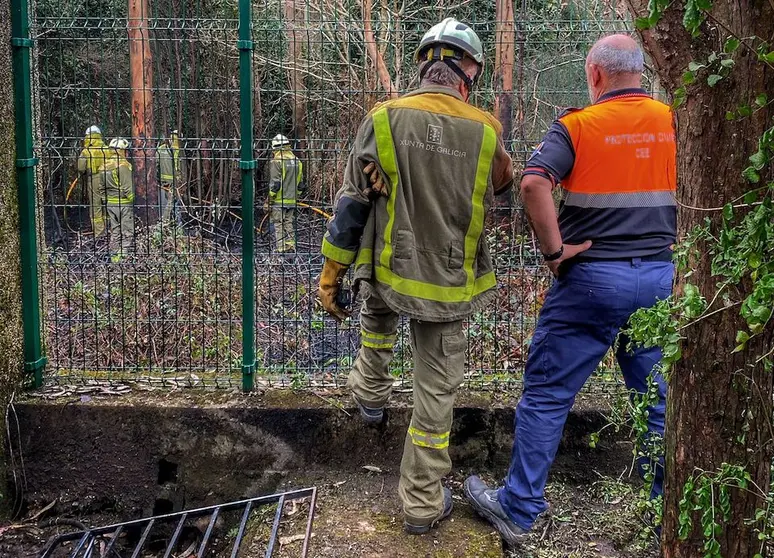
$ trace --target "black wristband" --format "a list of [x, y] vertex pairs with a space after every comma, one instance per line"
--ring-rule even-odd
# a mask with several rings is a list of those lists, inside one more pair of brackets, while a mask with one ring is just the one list
[[551, 254], [543, 254], [544, 260], [544, 261], [548, 262], [555, 261], [562, 257], [564, 250], [564, 246], [563, 243], [559, 250]]

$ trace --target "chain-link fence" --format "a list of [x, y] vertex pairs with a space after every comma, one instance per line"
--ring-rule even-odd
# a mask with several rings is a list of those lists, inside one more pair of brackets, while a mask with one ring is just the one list
[[[39, 106], [40, 205], [39, 269], [48, 378], [55, 381], [140, 380], [175, 385], [241, 385], [246, 331], [254, 329], [255, 381], [297, 385], [341, 383], [359, 347], [358, 315], [340, 326], [326, 315], [316, 301], [316, 282], [322, 263], [319, 246], [357, 126], [368, 110], [392, 91], [405, 92], [418, 84], [412, 56], [423, 31], [448, 14], [472, 24], [486, 45], [487, 63], [473, 103], [495, 112], [504, 125], [507, 143], [518, 167], [562, 108], [586, 104], [583, 58], [590, 44], [602, 34], [627, 29], [626, 17], [615, 2], [588, 0], [421, 2], [405, 0], [259, 0], [252, 3], [250, 41], [240, 40], [238, 0], [36, 0], [31, 31], [37, 46], [33, 87]], [[518, 384], [542, 295], [549, 282], [516, 195], [500, 200], [487, 219], [487, 237], [499, 277], [497, 302], [468, 320], [468, 376], [471, 387]], [[286, 134], [303, 165], [307, 192], [293, 213], [295, 252], [278, 254], [265, 208], [271, 137]], [[94, 164], [94, 146], [83, 152], [88, 127], [98, 126], [105, 144], [118, 137], [127, 138], [133, 193], [111, 163], [113, 154]], [[254, 165], [239, 158], [246, 106], [239, 94], [252, 89]], [[411, 356], [406, 324], [401, 325], [393, 365], [397, 378], [411, 374]], [[255, 223], [253, 281], [243, 281], [244, 228], [251, 216]], [[244, 172], [254, 173], [255, 204], [242, 204]], [[255, 287], [254, 317], [243, 315], [243, 287]], [[240, 73], [239, 55], [249, 52], [251, 73]], [[595, 385], [612, 386], [614, 377], [605, 375]], [[172, 153], [173, 180], [164, 177]]]

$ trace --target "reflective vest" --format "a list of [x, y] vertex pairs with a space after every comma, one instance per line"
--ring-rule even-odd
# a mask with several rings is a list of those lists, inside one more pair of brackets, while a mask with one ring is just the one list
[[292, 207], [296, 205], [296, 200], [298, 192], [299, 186], [302, 180], [303, 166], [300, 160], [289, 149], [288, 150], [276, 151], [270, 164], [269, 199], [272, 204]]
[[134, 199], [134, 192], [132, 176], [132, 166], [126, 159], [116, 154], [116, 155], [107, 159], [100, 171], [105, 181], [106, 201], [107, 205], [124, 205], [133, 203]]
[[582, 257], [603, 259], [652, 255], [668, 249], [676, 240], [676, 149], [673, 117], [670, 107], [643, 94], [629, 93], [607, 99], [583, 109], [570, 112], [559, 119], [568, 131], [575, 157], [571, 173], [561, 181], [562, 195], [559, 218], [563, 241], [571, 244], [592, 240], [593, 246]]
[[78, 159], [78, 172], [85, 173], [93, 184], [99, 175], [99, 170], [104, 164], [106, 159], [109, 155], [109, 149], [103, 142], [101, 135], [95, 134], [91, 134], [84, 139], [84, 148], [81, 152]]

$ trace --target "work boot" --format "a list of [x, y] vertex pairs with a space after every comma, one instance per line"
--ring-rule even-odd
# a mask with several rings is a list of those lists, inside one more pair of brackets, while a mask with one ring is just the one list
[[360, 402], [357, 397], [353, 397], [360, 413], [361, 418], [368, 424], [379, 424], [383, 422], [384, 418], [384, 407], [369, 407]]
[[426, 533], [431, 529], [436, 527], [439, 523], [450, 516], [453, 508], [453, 503], [451, 490], [444, 487], [443, 489], [444, 501], [444, 507], [439, 516], [438, 516], [428, 524], [418, 525], [411, 523], [408, 519], [404, 520], [404, 529], [408, 534], [419, 535]]
[[508, 545], [515, 546], [529, 534], [529, 530], [524, 529], [511, 520], [498, 500], [498, 490], [489, 488], [478, 476], [472, 476], [467, 478], [464, 484], [464, 490], [466, 498], [476, 512], [494, 526], [503, 539]]

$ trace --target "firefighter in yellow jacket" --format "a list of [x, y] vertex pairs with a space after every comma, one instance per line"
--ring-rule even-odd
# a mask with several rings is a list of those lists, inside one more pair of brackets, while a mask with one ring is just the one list
[[92, 125], [86, 130], [83, 145], [83, 149], [78, 157], [77, 168], [82, 180], [82, 184], [87, 194], [89, 202], [90, 217], [93, 233], [95, 238], [101, 235], [105, 229], [104, 187], [102, 177], [99, 172], [100, 167], [104, 164], [108, 149], [103, 140], [101, 131], [99, 127]]
[[281, 134], [274, 137], [272, 141], [273, 157], [269, 164], [269, 191], [267, 204], [270, 210], [270, 221], [273, 226], [277, 252], [291, 252], [295, 250], [295, 224], [297, 196], [302, 193], [304, 187], [302, 163], [295, 155], [291, 149], [289, 139]]
[[364, 421], [381, 423], [394, 380], [388, 367], [393, 354], [399, 315], [409, 316], [414, 362], [413, 378], [414, 408], [404, 447], [399, 492], [403, 506], [405, 531], [414, 534], [423, 534], [452, 512], [451, 492], [440, 483], [452, 468], [448, 450], [455, 394], [463, 379], [467, 342], [461, 322], [493, 299], [496, 280], [484, 233], [485, 214], [495, 195], [507, 190], [513, 182], [513, 165], [503, 146], [500, 124], [492, 115], [471, 106], [467, 101], [484, 64], [480, 39], [470, 27], [449, 17], [429, 30], [416, 51], [421, 86], [416, 91], [375, 107], [360, 125], [321, 249], [325, 259], [318, 292], [325, 310], [342, 320], [348, 315], [337, 301], [343, 275], [354, 265], [355, 286], [362, 286], [361, 348], [347, 380]]
[[128, 141], [123, 138], [115, 138], [109, 144], [110, 150], [104, 164], [100, 170], [104, 180], [107, 212], [110, 222], [110, 244], [111, 260], [115, 263], [121, 261], [122, 257], [134, 250], [134, 190], [132, 174], [132, 167], [126, 157], [126, 152], [129, 147]]
[[183, 177], [180, 153], [180, 143], [178, 131], [173, 129], [169, 138], [161, 142], [157, 149], [156, 154], [160, 188], [159, 196], [161, 219], [168, 224], [174, 213], [174, 218], [179, 224], [179, 212], [176, 206], [176, 198], [181, 186]]

